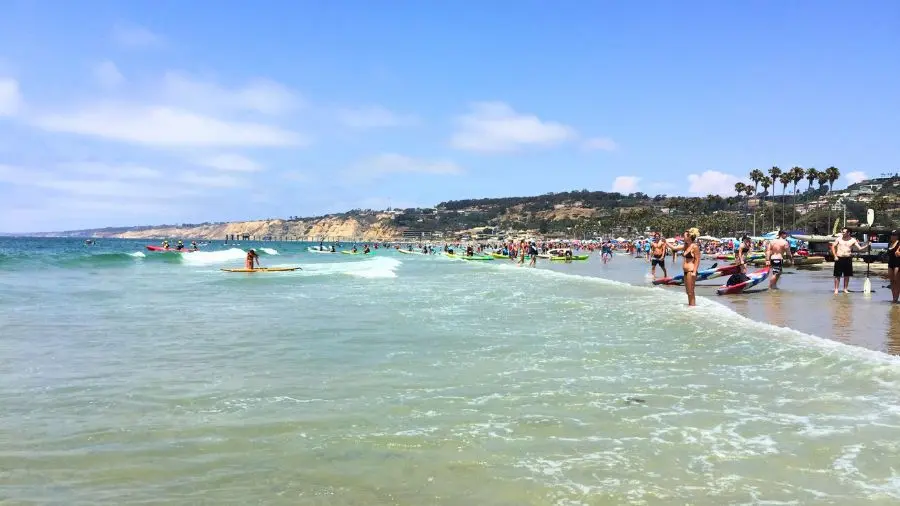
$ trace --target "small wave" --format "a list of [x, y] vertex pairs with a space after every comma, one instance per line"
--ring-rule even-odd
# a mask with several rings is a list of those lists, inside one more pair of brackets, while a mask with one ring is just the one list
[[799, 348], [806, 349], [813, 346], [828, 355], [836, 355], [836, 358], [854, 358], [875, 365], [888, 366], [879, 372], [889, 372], [891, 377], [886, 383], [900, 383], [900, 357], [802, 332], [788, 327], [781, 327], [751, 319], [738, 313], [731, 308], [715, 300], [704, 297], [697, 297], [698, 307], [691, 308], [684, 304], [685, 298], [683, 290], [673, 290], [660, 287], [641, 286], [603, 278], [543, 269], [526, 269], [506, 264], [495, 265], [491, 267], [509, 272], [514, 270], [524, 274], [559, 280], [564, 279], [574, 280], [616, 288], [620, 295], [624, 290], [629, 296], [652, 297], [657, 300], [668, 300], [672, 302], [671, 310], [690, 315], [692, 319], [709, 321], [711, 325], [728, 324], [729, 328], [744, 328], [755, 329], [768, 336], [786, 338], [791, 341], [780, 343], [793, 349]]
[[236, 260], [242, 260], [246, 258], [247, 252], [238, 248], [230, 248], [232, 249], [217, 251], [199, 251], [191, 253], [186, 253], [178, 255], [182, 262], [187, 265], [196, 266], [200, 266], [211, 265], [229, 262]]
[[305, 275], [331, 275], [338, 274], [371, 279], [378, 278], [396, 278], [396, 270], [402, 263], [401, 261], [393, 258], [383, 257], [375, 257], [357, 262], [340, 262], [304, 265], [304, 271]]
[[259, 248], [259, 252], [260, 251], [268, 255], [279, 255], [278, 251], [272, 248]]
[[128, 253], [128, 255], [134, 258], [146, 258], [146, 256], [143, 252], [139, 251], [131, 253]]

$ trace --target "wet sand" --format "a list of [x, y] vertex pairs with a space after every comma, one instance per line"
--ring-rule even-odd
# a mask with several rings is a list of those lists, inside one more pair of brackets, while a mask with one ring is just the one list
[[[873, 264], [871, 279], [871, 294], [862, 293], [866, 270], [865, 263], [854, 263], [854, 274], [849, 287], [852, 293], [834, 295], [833, 290], [832, 263], [825, 263], [820, 266], [799, 268], [786, 267], [780, 281], [778, 290], [767, 290], [768, 280], [754, 288], [751, 293], [741, 295], [717, 296], [714, 290], [726, 282], [724, 277], [698, 284], [697, 296], [707, 297], [733, 308], [737, 312], [751, 319], [797, 330], [809, 334], [900, 356], [900, 304], [892, 304], [888, 281], [883, 277], [887, 266]], [[651, 286], [650, 263], [643, 259], [634, 259], [626, 255], [616, 255], [613, 261], [605, 265], [600, 262], [599, 255], [594, 254], [589, 261], [550, 265], [550, 269], [579, 274], [596, 276], [637, 285]], [[673, 267], [670, 256], [667, 263], [670, 275], [681, 273], [680, 259]], [[684, 293], [684, 288], [680, 286], [656, 288]], [[700, 268], [709, 268], [715, 260], [703, 260]], [[718, 261], [719, 266], [726, 265], [726, 261]], [[658, 269], [658, 278], [663, 276]]]

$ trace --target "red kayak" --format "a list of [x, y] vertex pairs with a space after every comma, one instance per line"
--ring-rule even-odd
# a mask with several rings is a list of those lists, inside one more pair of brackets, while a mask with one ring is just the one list
[[150, 251], [159, 252], [185, 253], [190, 253], [198, 250], [184, 249], [179, 250], [175, 248], [166, 248], [158, 246], [148, 245], [147, 244], [146, 249]]
[[724, 285], [717, 289], [717, 294], [721, 295], [738, 294], [743, 292], [748, 288], [755, 286], [765, 280], [769, 274], [770, 268], [767, 267], [746, 275], [749, 279], [743, 282], [732, 285]]

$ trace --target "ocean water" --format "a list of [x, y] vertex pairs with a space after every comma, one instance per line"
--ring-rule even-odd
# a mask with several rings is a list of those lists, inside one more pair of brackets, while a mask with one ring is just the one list
[[577, 266], [519, 268], [507, 262], [471, 262], [378, 250], [373, 257], [311, 254], [299, 243], [265, 243], [262, 265], [301, 265], [302, 272], [234, 275], [218, 269], [243, 265], [243, 249], [214, 243], [201, 253], [179, 254], [144, 252], [142, 241], [102, 240], [89, 248], [77, 240], [0, 238], [0, 500], [4, 504], [566, 505], [609, 504], [896, 504], [900, 499], [900, 362], [890, 355], [747, 319], [716, 300], [701, 298], [699, 308], [686, 308], [682, 291], [646, 287], [600, 278], [628, 264], [599, 267], [599, 257]]

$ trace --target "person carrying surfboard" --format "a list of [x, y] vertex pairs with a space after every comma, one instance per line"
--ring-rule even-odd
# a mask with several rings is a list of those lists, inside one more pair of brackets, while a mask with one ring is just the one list
[[788, 234], [783, 230], [779, 230], [777, 238], [769, 242], [766, 251], [766, 265], [770, 267], [769, 287], [773, 290], [777, 290], [777, 284], [782, 273], [784, 256], [787, 255], [793, 263], [792, 253], [787, 238]]
[[259, 260], [259, 256], [254, 249], [250, 249], [247, 253], [245, 264], [245, 268], [251, 270], [255, 269], [254, 265], [254, 261], [256, 266], [256, 267], [260, 267]]

